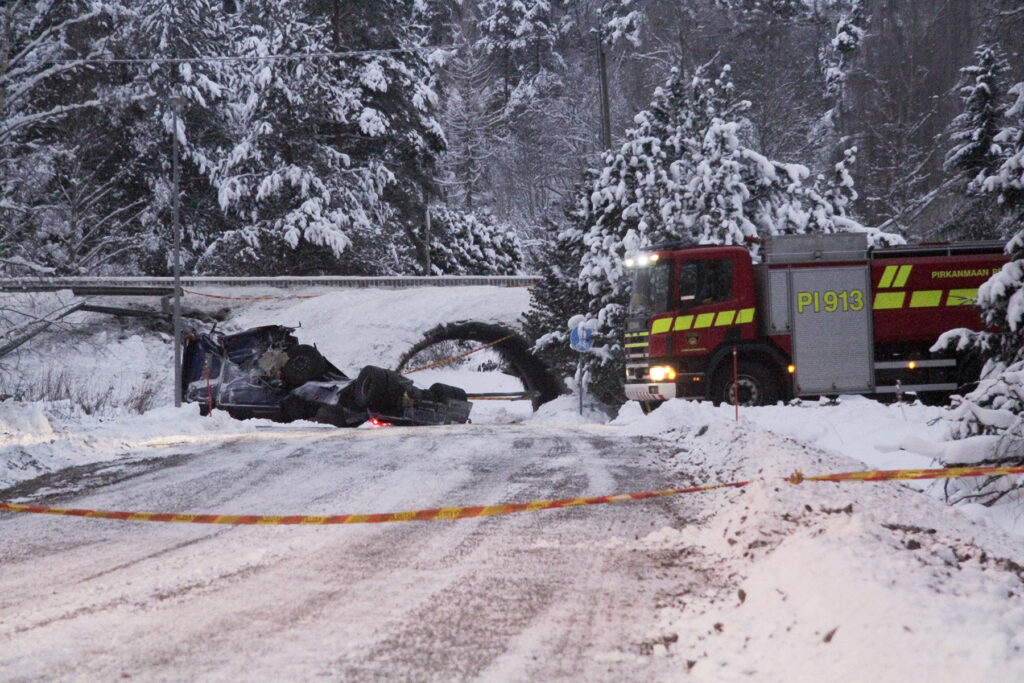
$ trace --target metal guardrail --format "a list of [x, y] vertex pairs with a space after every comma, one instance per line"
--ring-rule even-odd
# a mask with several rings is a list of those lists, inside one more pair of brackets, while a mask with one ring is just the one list
[[[379, 288], [394, 289], [431, 286], [441, 287], [474, 286], [529, 287], [542, 281], [539, 276], [383, 276], [379, 277], [331, 276], [297, 277], [284, 276], [280, 277], [182, 277], [181, 281], [184, 288], [263, 286], [279, 288], [312, 287], [341, 288]], [[54, 291], [68, 289], [77, 294], [173, 294], [174, 277], [23, 277], [19, 278], [0, 278], [0, 292]]]

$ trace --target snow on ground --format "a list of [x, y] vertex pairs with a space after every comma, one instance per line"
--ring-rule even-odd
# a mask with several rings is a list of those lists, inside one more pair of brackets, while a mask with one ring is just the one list
[[[648, 465], [663, 473], [666, 485], [754, 480], [748, 487], [697, 494], [701, 518], [633, 538], [608, 537], [608, 547], [629, 547], [683, 559], [705, 583], [683, 585], [659, 599], [645, 625], [650, 652], [606, 651], [594, 657], [655, 667], [656, 678], [692, 677], [696, 680], [815, 680], [841, 678], [849, 680], [1024, 680], [1024, 550], [1019, 510], [945, 506], [940, 484], [856, 483], [786, 483], [783, 479], [797, 469], [809, 475], [866, 468], [930, 467], [945, 435], [936, 408], [917, 405], [885, 405], [859, 397], [841, 397], [838, 402], [742, 409], [738, 423], [731, 408], [673, 400], [645, 417], [636, 404], [627, 404], [603, 430], [622, 439], [624, 457], [651, 459]], [[223, 443], [242, 436], [333, 428], [234, 421], [221, 414], [201, 419], [193, 407], [171, 408], [168, 337], [90, 314], [75, 314], [65, 326], [45, 335], [3, 368], [8, 388], [46, 372], [69, 375], [98, 391], [117, 382], [118, 405], [144, 381], [164, 388], [153, 409], [139, 415], [117, 408], [86, 416], [66, 402], [0, 402], [0, 489], [49, 471], [104, 459], [133, 458], [171, 443]], [[401, 354], [435, 324], [475, 318], [512, 324], [529, 301], [526, 289], [339, 290], [317, 298], [233, 304], [226, 330], [263, 324], [301, 325], [299, 340], [316, 343], [332, 362], [347, 371], [372, 363], [393, 367]], [[527, 403], [475, 403], [474, 424], [517, 424], [538, 429], [581, 429], [607, 419], [590, 405], [580, 416], [576, 397], [563, 397], [532, 413]], [[423, 386], [441, 380], [475, 391], [512, 391], [515, 381], [497, 372], [474, 372], [481, 359], [452, 370], [431, 370], [414, 379]], [[636, 439], [653, 439], [668, 445], [661, 456], [632, 450]], [[188, 302], [212, 310], [224, 302]], [[619, 493], [596, 489], [587, 495]]]
[[[804, 416], [780, 415], [781, 407], [748, 412], [737, 424], [731, 411], [681, 401], [668, 404], [648, 417], [628, 413], [614, 422], [631, 434], [704, 432], [698, 439], [680, 439], [680, 451], [667, 467], [682, 473], [699, 467], [708, 482], [755, 480], [748, 488], [708, 494], [707, 517], [699, 524], [663, 529], [642, 539], [647, 545], [690, 552], [696, 547], [718, 575], [737, 579], [660, 607], [651, 641], [667, 644], [665, 653], [695, 663], [689, 673], [697, 680], [834, 680], [838, 671], [845, 680], [1020, 680], [1024, 674], [1024, 602], [1019, 598], [1023, 576], [1021, 541], [899, 483], [804, 483], [796, 487], [783, 480], [796, 469], [808, 474], [856, 470], [863, 462], [777, 433], [802, 431], [809, 422], [829, 422], [829, 427], [811, 431], [830, 441], [860, 431], [861, 439], [848, 441], [862, 454], [898, 435], [887, 407], [852, 398], [849, 411], [840, 406], [793, 409]], [[872, 420], [880, 420], [877, 434], [867, 428]], [[899, 464], [891, 454], [882, 457], [889, 464]]]

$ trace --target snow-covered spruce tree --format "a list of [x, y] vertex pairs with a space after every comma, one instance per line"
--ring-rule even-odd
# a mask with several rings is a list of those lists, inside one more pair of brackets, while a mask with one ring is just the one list
[[[269, 57], [302, 54], [347, 53], [318, 59], [255, 59], [232, 71], [227, 121], [233, 142], [212, 172], [221, 208], [237, 227], [224, 241], [242, 241], [260, 253], [264, 243], [323, 257], [325, 248], [335, 257], [324, 264], [324, 272], [364, 273], [405, 272], [415, 269], [414, 232], [423, 222], [427, 190], [445, 139], [433, 112], [437, 104], [431, 56], [421, 52], [411, 4], [397, 0], [352, 4], [339, 16], [338, 3], [295, 3], [284, 0], [254, 0], [244, 4], [238, 20], [245, 33], [237, 48], [244, 56]], [[223, 267], [224, 246], [216, 243], [201, 261], [205, 270]], [[265, 258], [249, 265], [248, 272], [279, 273], [281, 265]], [[382, 48], [381, 52], [353, 52]]]
[[[954, 439], [970, 439], [964, 447], [951, 448], [946, 458], [947, 464], [984, 463], [1024, 463], [1024, 85], [1022, 81], [1008, 91], [1017, 99], [1007, 110], [1003, 126], [992, 138], [1001, 161], [992, 173], [982, 172], [975, 181], [979, 189], [995, 199], [1004, 216], [1004, 231], [1016, 230], [1005, 249], [1010, 261], [979, 288], [977, 303], [988, 331], [979, 333], [956, 329], [942, 336], [933, 349], [954, 347], [961, 351], [975, 350], [987, 360], [976, 388], [964, 396], [955, 396], [944, 415]], [[955, 496], [991, 504], [1020, 486], [1011, 481], [995, 480], [954, 486]]]
[[491, 58], [502, 79], [502, 104], [508, 103], [513, 97], [513, 91], [524, 86], [529, 86], [533, 79], [543, 72], [557, 55], [553, 50], [556, 39], [556, 34], [550, 0], [482, 0], [478, 6], [482, 19], [478, 22], [479, 37], [476, 46]]
[[826, 95], [835, 101], [836, 107], [830, 114], [834, 117], [840, 117], [842, 104], [843, 92], [854, 54], [864, 40], [867, 23], [866, 0], [851, 0], [849, 10], [842, 15], [836, 25], [835, 33], [829, 44], [819, 52], [826, 86]]
[[134, 245], [137, 267], [149, 274], [168, 274], [173, 266], [172, 206], [173, 202], [172, 141], [177, 137], [180, 159], [181, 224], [185, 267], [226, 227], [210, 182], [220, 152], [227, 144], [227, 134], [220, 112], [225, 102], [225, 87], [231, 65], [225, 61], [200, 59], [225, 53], [229, 31], [226, 16], [217, 0], [143, 0], [125, 4], [127, 18], [111, 42], [111, 50], [119, 57], [153, 60], [133, 68], [123, 84], [115, 88], [106, 111], [106, 125], [123, 132], [116, 142], [122, 155], [133, 166], [129, 181], [136, 199], [143, 200], [143, 207], [136, 220]]
[[961, 238], [991, 238], [998, 223], [999, 209], [981, 190], [980, 180], [994, 172], [1001, 162], [994, 138], [998, 134], [1003, 123], [1005, 108], [1006, 74], [1010, 68], [998, 45], [981, 45], [975, 52], [976, 62], [961, 69], [960, 95], [964, 109], [952, 121], [947, 132], [951, 147], [945, 156], [944, 169], [951, 178], [953, 190], [964, 198], [951, 218], [949, 231]]
[[514, 231], [498, 222], [491, 215], [463, 211], [440, 205], [434, 205], [430, 207], [431, 217], [430, 253], [432, 273], [438, 275], [513, 275], [518, 273], [522, 265], [523, 256], [518, 237]]
[[998, 167], [1000, 160], [994, 141], [995, 136], [999, 133], [1006, 107], [1004, 100], [1006, 86], [1005, 75], [1010, 68], [998, 45], [983, 45], [975, 50], [976, 63], [961, 69], [960, 97], [963, 103], [963, 110], [952, 122], [947, 132], [952, 146], [945, 156], [944, 168], [962, 178], [964, 186], [976, 179], [979, 174], [989, 175]]
[[110, 143], [119, 133], [103, 124], [115, 77], [87, 61], [106, 55], [112, 34], [124, 18], [124, 9], [118, 2], [52, 1], [44, 2], [17, 2], [0, 5], [0, 273], [53, 272], [71, 274], [96, 272], [118, 257], [127, 242], [126, 226], [135, 207], [123, 191], [124, 166]]
[[442, 160], [449, 203], [456, 200], [468, 211], [489, 204], [491, 197], [490, 169], [504, 146], [498, 140], [504, 121], [500, 113], [493, 110], [493, 100], [490, 81], [489, 65], [481, 50], [466, 45], [455, 58], [449, 61], [445, 69], [446, 82], [444, 108], [444, 128], [448, 142], [448, 149]]
[[[591, 376], [596, 378], [596, 393], [608, 400], [621, 393], [621, 336], [630, 279], [622, 264], [626, 252], [653, 243], [676, 240], [685, 244], [735, 244], [747, 246], [757, 258], [761, 237], [780, 234], [865, 229], [845, 214], [852, 194], [852, 182], [845, 164], [852, 159], [853, 149], [829, 176], [810, 181], [809, 168], [798, 164], [785, 164], [768, 159], [743, 142], [748, 124], [742, 115], [750, 104], [736, 97], [727, 65], [717, 78], [711, 78], [703, 67], [690, 76], [674, 70], [665, 86], [657, 89], [649, 109], [635, 116], [636, 127], [628, 131], [620, 148], [604, 154], [604, 166], [580, 197], [577, 211], [586, 225], [580, 282], [589, 297], [587, 315], [597, 337], [592, 356]], [[870, 230], [870, 238], [891, 241], [891, 237]]]
[[583, 234], [578, 216], [569, 215], [570, 226], [563, 228], [550, 221], [545, 223], [546, 235], [539, 258], [541, 282], [530, 289], [530, 308], [522, 317], [523, 330], [527, 337], [535, 341], [535, 350], [547, 363], [550, 368], [564, 377], [573, 376], [579, 355], [569, 347], [568, 321], [587, 310], [587, 296], [578, 279], [583, 255]]

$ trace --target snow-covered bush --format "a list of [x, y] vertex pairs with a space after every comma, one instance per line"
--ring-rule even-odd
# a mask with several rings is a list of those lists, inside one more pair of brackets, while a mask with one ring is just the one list
[[517, 234], [509, 226], [503, 225], [486, 213], [465, 212], [442, 205], [434, 205], [430, 207], [431, 219], [430, 254], [432, 273], [438, 275], [513, 275], [519, 273], [523, 260], [522, 250]]

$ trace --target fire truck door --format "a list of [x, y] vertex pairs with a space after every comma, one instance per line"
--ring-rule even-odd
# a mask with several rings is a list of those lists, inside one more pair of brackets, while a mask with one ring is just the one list
[[793, 353], [795, 368], [795, 390], [798, 395], [844, 393], [868, 393], [874, 390], [872, 316], [870, 292], [870, 267], [859, 266], [826, 266], [790, 269], [790, 307]]

